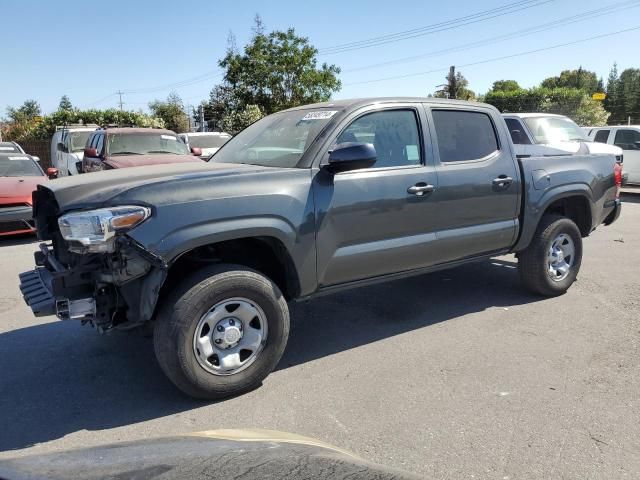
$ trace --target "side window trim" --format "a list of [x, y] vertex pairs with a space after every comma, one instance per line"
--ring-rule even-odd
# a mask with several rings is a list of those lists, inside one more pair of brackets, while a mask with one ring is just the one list
[[[464, 108], [447, 105], [425, 104], [425, 109], [428, 114], [428, 119], [431, 130], [432, 141], [434, 156], [437, 160], [437, 164], [440, 166], [472, 164], [486, 162], [500, 155], [505, 149], [503, 148], [501, 135], [500, 135], [491, 112], [482, 108], [464, 107]], [[460, 112], [465, 112], [480, 113], [486, 115], [489, 119], [491, 123], [496, 140], [497, 149], [483, 157], [474, 159], [442, 162], [440, 156], [439, 146], [433, 111], [444, 110]], [[505, 123], [505, 134], [511, 137]], [[511, 152], [508, 148], [506, 151]], [[522, 124], [525, 122], [519, 122]]]

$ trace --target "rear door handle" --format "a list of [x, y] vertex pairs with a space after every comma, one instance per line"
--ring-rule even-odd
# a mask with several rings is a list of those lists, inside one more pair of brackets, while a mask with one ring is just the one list
[[505, 189], [509, 187], [513, 181], [513, 178], [505, 175], [500, 175], [500, 176], [492, 180], [492, 183], [495, 188], [500, 189]]
[[422, 196], [426, 193], [430, 193], [434, 191], [434, 186], [423, 182], [420, 182], [408, 188], [407, 191], [410, 195], [411, 194], [418, 196]]

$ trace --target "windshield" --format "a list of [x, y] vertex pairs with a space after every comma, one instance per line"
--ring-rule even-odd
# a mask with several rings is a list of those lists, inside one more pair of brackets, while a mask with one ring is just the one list
[[189, 152], [186, 146], [176, 135], [168, 134], [160, 134], [140, 133], [136, 134], [130, 133], [115, 133], [108, 136], [108, 144], [107, 155], [154, 154], [166, 154], [187, 155]]
[[28, 157], [24, 156], [0, 156], [0, 177], [11, 177], [34, 176], [43, 176], [43, 173], [38, 165]]
[[199, 135], [197, 136], [189, 136], [188, 140], [190, 147], [195, 148], [218, 148], [225, 144], [231, 137], [230, 135]]
[[309, 146], [337, 111], [324, 109], [312, 111], [308, 110], [300, 110], [273, 114], [266, 117], [248, 127], [233, 138], [210, 160], [221, 163], [240, 163], [279, 167], [295, 167]]
[[523, 119], [534, 137], [536, 143], [541, 144], [550, 144], [556, 142], [581, 141], [590, 141], [584, 131], [570, 119], [565, 117], [532, 117]]
[[77, 152], [82, 151], [85, 147], [87, 141], [92, 132], [93, 131], [84, 131], [80, 132], [70, 132], [69, 147], [70, 152]]

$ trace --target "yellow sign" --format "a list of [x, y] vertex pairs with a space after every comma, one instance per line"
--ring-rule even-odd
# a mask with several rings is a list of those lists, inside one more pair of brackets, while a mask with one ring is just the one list
[[601, 92], [595, 92], [597, 93], [593, 93], [592, 98], [594, 100], [603, 100], [606, 98], [606, 94]]
[[34, 120], [37, 123], [41, 123], [43, 121], [43, 117], [41, 116], [36, 116], [35, 115]]

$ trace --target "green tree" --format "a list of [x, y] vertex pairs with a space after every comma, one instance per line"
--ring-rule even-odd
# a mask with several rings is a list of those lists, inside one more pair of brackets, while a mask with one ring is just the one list
[[640, 123], [640, 69], [630, 68], [624, 70], [620, 75], [617, 87], [620, 98], [619, 101], [621, 107], [618, 112], [617, 122], [622, 123], [626, 123], [630, 117], [632, 123]]
[[175, 92], [171, 92], [165, 101], [155, 100], [149, 104], [149, 108], [155, 117], [161, 118], [167, 128], [177, 133], [185, 132], [189, 130], [189, 117], [185, 111], [183, 102], [179, 95]]
[[599, 81], [595, 72], [584, 70], [581, 66], [576, 70], [565, 70], [561, 72], [559, 76], [550, 77], [542, 81], [541, 87], [546, 88], [571, 88], [584, 90], [590, 95], [598, 91]]
[[463, 100], [475, 100], [476, 98], [475, 92], [467, 88], [469, 83], [460, 71], [457, 71], [453, 76], [450, 71], [445, 78], [447, 82], [442, 89], [435, 92], [433, 97], [440, 98], [449, 98]]
[[286, 31], [274, 31], [265, 35], [262, 20], [257, 17], [253, 32], [253, 36], [242, 52], [238, 52], [231, 46], [219, 64], [226, 71], [222, 91], [214, 92], [214, 102], [231, 95], [233, 107], [225, 109], [226, 113], [244, 111], [247, 106], [255, 105], [265, 114], [271, 114], [280, 110], [300, 105], [328, 100], [332, 93], [340, 89], [341, 83], [337, 76], [341, 70], [336, 66], [324, 63], [318, 67], [317, 57], [318, 50], [310, 44], [307, 38], [296, 35], [295, 30], [291, 28]]
[[7, 107], [7, 114], [8, 118], [12, 121], [18, 121], [33, 120], [37, 116], [41, 116], [41, 109], [39, 104], [36, 100], [30, 99], [24, 102], [22, 106], [16, 109], [12, 107]]
[[516, 91], [521, 89], [521, 88], [517, 81], [513, 80], [499, 80], [494, 82], [492, 86], [491, 91], [495, 92], [498, 91]]
[[264, 116], [264, 114], [257, 105], [249, 105], [239, 111], [232, 111], [224, 115], [221, 120], [220, 126], [223, 131], [230, 133], [234, 135], [248, 126], [257, 121]]
[[64, 110], [69, 111], [73, 110], [73, 106], [68, 96], [67, 95], [63, 95], [60, 100], [58, 108], [58, 110]]

